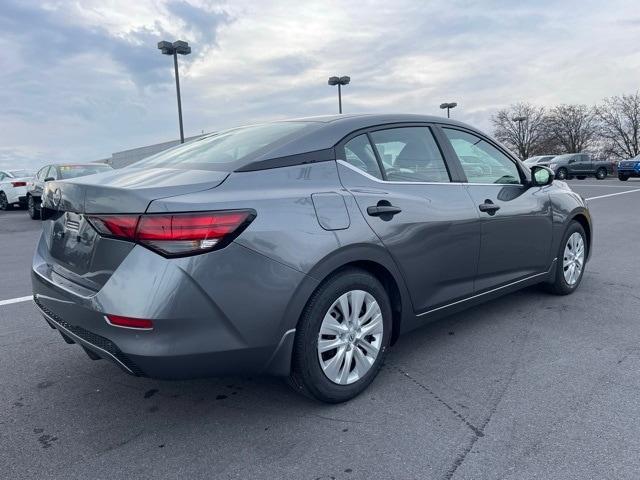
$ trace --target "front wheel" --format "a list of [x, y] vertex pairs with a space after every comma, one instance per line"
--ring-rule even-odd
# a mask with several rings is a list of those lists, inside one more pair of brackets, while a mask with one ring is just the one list
[[619, 174], [618, 177], [620, 181], [626, 181], [630, 178], [628, 176], [621, 174]]
[[30, 195], [28, 196], [27, 205], [28, 213], [31, 219], [36, 220], [40, 218], [40, 211], [37, 209], [36, 202], [33, 197]]
[[581, 282], [587, 257], [587, 242], [585, 230], [580, 223], [576, 221], [572, 221], [566, 231], [557, 256], [556, 274], [554, 280], [547, 285], [549, 291], [557, 295], [567, 295], [573, 293], [577, 288]]
[[348, 269], [336, 274], [323, 283], [311, 297], [300, 319], [296, 333], [290, 382], [293, 388], [308, 396], [327, 403], [340, 403], [351, 399], [363, 391], [373, 380], [381, 367], [389, 343], [392, 325], [392, 313], [388, 295], [381, 283], [368, 272], [358, 269]]
[[556, 178], [559, 180], [563, 180], [567, 179], [568, 173], [566, 169], [564, 168], [560, 168], [556, 173]]
[[608, 173], [606, 169], [604, 168], [599, 168], [596, 173], [596, 179], [600, 180], [604, 180], [607, 176]]

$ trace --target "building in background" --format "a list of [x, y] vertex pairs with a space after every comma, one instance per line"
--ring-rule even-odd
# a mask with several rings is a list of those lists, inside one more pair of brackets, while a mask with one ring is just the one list
[[[122, 168], [142, 159], [150, 156], [172, 147], [180, 144], [179, 140], [170, 141], [122, 151], [113, 153], [110, 159], [96, 161], [102, 163], [107, 163], [114, 168]], [[187, 137], [184, 142], [188, 142], [200, 138], [206, 134]]]

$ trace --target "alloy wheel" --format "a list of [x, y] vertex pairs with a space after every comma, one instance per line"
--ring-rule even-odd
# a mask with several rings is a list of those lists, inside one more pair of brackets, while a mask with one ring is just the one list
[[324, 317], [319, 332], [317, 349], [320, 365], [327, 378], [336, 384], [345, 385], [352, 384], [361, 378], [371, 369], [380, 351], [384, 330], [383, 318], [379, 304], [371, 294], [362, 290], [352, 290], [341, 295], [330, 307]]
[[585, 246], [583, 236], [578, 232], [574, 232], [568, 239], [564, 250], [563, 261], [564, 278], [568, 285], [572, 286], [575, 285], [580, 277], [584, 265], [585, 253]]

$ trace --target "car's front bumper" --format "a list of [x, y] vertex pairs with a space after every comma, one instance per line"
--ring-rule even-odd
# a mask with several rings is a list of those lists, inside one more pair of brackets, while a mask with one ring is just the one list
[[640, 170], [634, 169], [624, 169], [618, 168], [618, 175], [621, 176], [619, 175], [630, 177], [640, 177]]
[[[297, 319], [290, 308], [304, 274], [233, 243], [221, 251], [208, 253], [206, 261], [195, 262], [193, 258], [168, 260], [142, 247], [136, 246], [99, 291], [91, 291], [63, 278], [52, 267], [43, 238], [35, 253], [32, 274], [33, 293], [36, 305], [49, 324], [59, 330], [65, 339], [82, 345], [93, 357], [108, 358], [129, 373], [142, 376], [176, 379], [231, 374], [266, 373], [287, 374]], [[110, 325], [105, 318], [106, 314], [152, 319], [154, 327], [151, 331], [129, 329]]]

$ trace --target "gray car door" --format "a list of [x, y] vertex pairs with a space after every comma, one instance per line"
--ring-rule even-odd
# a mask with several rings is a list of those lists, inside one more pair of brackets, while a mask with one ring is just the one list
[[486, 138], [462, 129], [446, 127], [442, 129], [449, 141], [449, 146], [458, 158], [467, 158], [468, 162], [460, 161], [467, 179], [467, 188], [476, 208], [481, 232], [481, 246], [475, 288], [476, 293], [545, 272], [550, 268], [552, 256], [550, 251], [552, 238], [552, 212], [550, 200], [546, 187], [529, 187], [517, 162]]
[[429, 127], [423, 125], [391, 128], [381, 128], [349, 137], [337, 148], [338, 168], [342, 183], [354, 196], [361, 211], [370, 226], [391, 254], [403, 275], [417, 314], [449, 302], [472, 294], [479, 249], [479, 228], [475, 211], [463, 185], [449, 169]]

